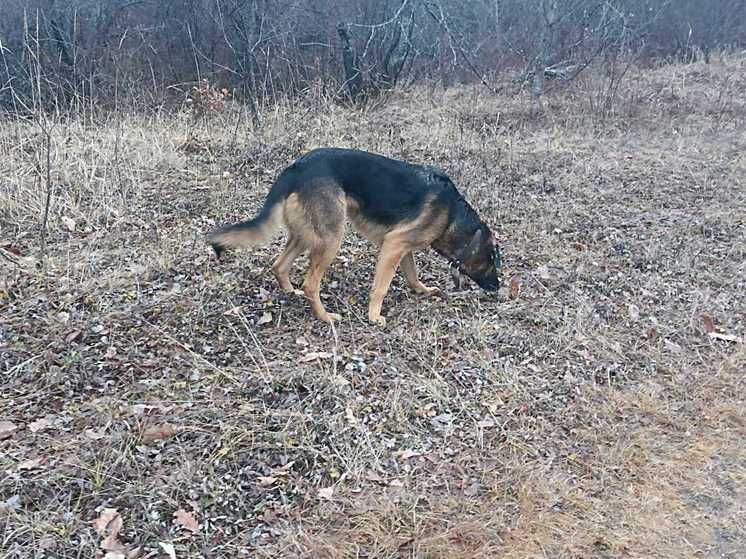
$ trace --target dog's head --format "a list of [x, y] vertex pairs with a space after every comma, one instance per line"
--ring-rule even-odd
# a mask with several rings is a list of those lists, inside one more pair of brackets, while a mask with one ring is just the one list
[[492, 233], [486, 225], [481, 224], [471, 237], [467, 245], [460, 253], [458, 260], [460, 271], [472, 279], [483, 289], [487, 291], [497, 291], [499, 286], [498, 273], [501, 263], [499, 247]]

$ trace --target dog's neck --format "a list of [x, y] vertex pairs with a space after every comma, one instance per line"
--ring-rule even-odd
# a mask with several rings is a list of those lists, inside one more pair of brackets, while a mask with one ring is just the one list
[[463, 250], [467, 245], [469, 240], [469, 236], [465, 234], [452, 224], [436, 239], [432, 242], [431, 247], [439, 254], [448, 260], [451, 265], [458, 267], [461, 265], [463, 257]]
[[448, 260], [451, 265], [457, 268], [461, 266], [465, 254], [464, 253], [470, 242], [475, 230], [479, 227], [480, 222], [477, 214], [462, 197], [457, 203], [456, 207], [450, 208], [454, 215], [449, 224], [440, 236], [431, 243], [431, 247], [439, 254]]

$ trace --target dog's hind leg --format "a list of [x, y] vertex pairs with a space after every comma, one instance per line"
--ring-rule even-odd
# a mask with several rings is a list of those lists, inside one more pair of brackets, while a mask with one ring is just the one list
[[342, 319], [339, 314], [327, 312], [320, 298], [320, 283], [323, 276], [329, 266], [334, 259], [341, 243], [341, 234], [337, 241], [329, 239], [328, 244], [318, 246], [311, 250], [310, 257], [310, 264], [303, 285], [303, 291], [306, 297], [309, 301], [316, 316], [323, 321], [330, 322]]
[[295, 259], [304, 251], [303, 246], [298, 237], [291, 234], [283, 251], [273, 265], [271, 270], [283, 290], [290, 293], [296, 292], [290, 280], [289, 276], [290, 270]]
[[416, 264], [414, 259], [413, 252], [408, 252], [402, 257], [400, 265], [403, 274], [408, 284], [413, 291], [419, 294], [430, 295], [438, 293], [439, 289], [436, 287], [429, 287], [425, 285], [419, 280]]
[[292, 214], [288, 224], [292, 233], [298, 236], [301, 246], [310, 249], [309, 266], [303, 284], [303, 293], [310, 303], [314, 313], [319, 319], [329, 322], [341, 319], [340, 315], [326, 311], [320, 297], [320, 283], [327, 269], [334, 259], [342, 243], [346, 217], [346, 204], [344, 192], [335, 182], [317, 181], [304, 186], [298, 193], [297, 208], [290, 208]]

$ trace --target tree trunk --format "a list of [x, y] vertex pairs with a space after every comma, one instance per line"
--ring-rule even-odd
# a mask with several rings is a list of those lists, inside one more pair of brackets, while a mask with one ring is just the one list
[[537, 114], [543, 112], [542, 96], [544, 91], [545, 71], [549, 65], [551, 56], [551, 51], [553, 43], [554, 27], [558, 19], [557, 6], [558, 0], [542, 0], [541, 6], [542, 12], [542, 32], [541, 36], [540, 49], [536, 56], [533, 74], [531, 91], [532, 97], [532, 113]]

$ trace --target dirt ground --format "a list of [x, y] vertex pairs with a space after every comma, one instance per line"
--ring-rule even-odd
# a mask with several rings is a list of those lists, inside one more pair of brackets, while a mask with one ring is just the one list
[[[265, 109], [261, 130], [252, 130], [240, 105], [198, 121], [187, 113], [91, 114], [26, 123], [5, 118], [0, 131], [0, 557], [133, 557], [514, 558], [746, 558], [746, 329], [746, 57], [732, 55], [704, 63], [632, 71], [605, 113], [602, 80], [588, 77], [546, 98], [546, 116], [530, 117], [526, 95], [494, 95], [479, 87], [398, 92], [384, 105], [357, 111], [327, 102], [318, 94]], [[361, 148], [444, 168], [499, 236], [503, 255], [502, 288], [496, 297], [468, 283], [456, 291], [445, 263], [432, 253], [417, 255], [424, 283], [445, 287], [449, 300], [414, 296], [398, 276], [384, 304], [385, 330], [366, 323], [366, 307], [375, 259], [375, 250], [351, 231], [322, 288], [327, 307], [345, 316], [335, 329], [312, 318], [306, 301], [283, 294], [267, 271], [283, 240], [215, 262], [203, 237], [215, 224], [244, 219], [256, 211], [277, 172], [306, 150], [329, 145]], [[46, 142], [42, 127], [50, 129], [51, 199], [45, 252], [39, 242], [46, 191]]]

